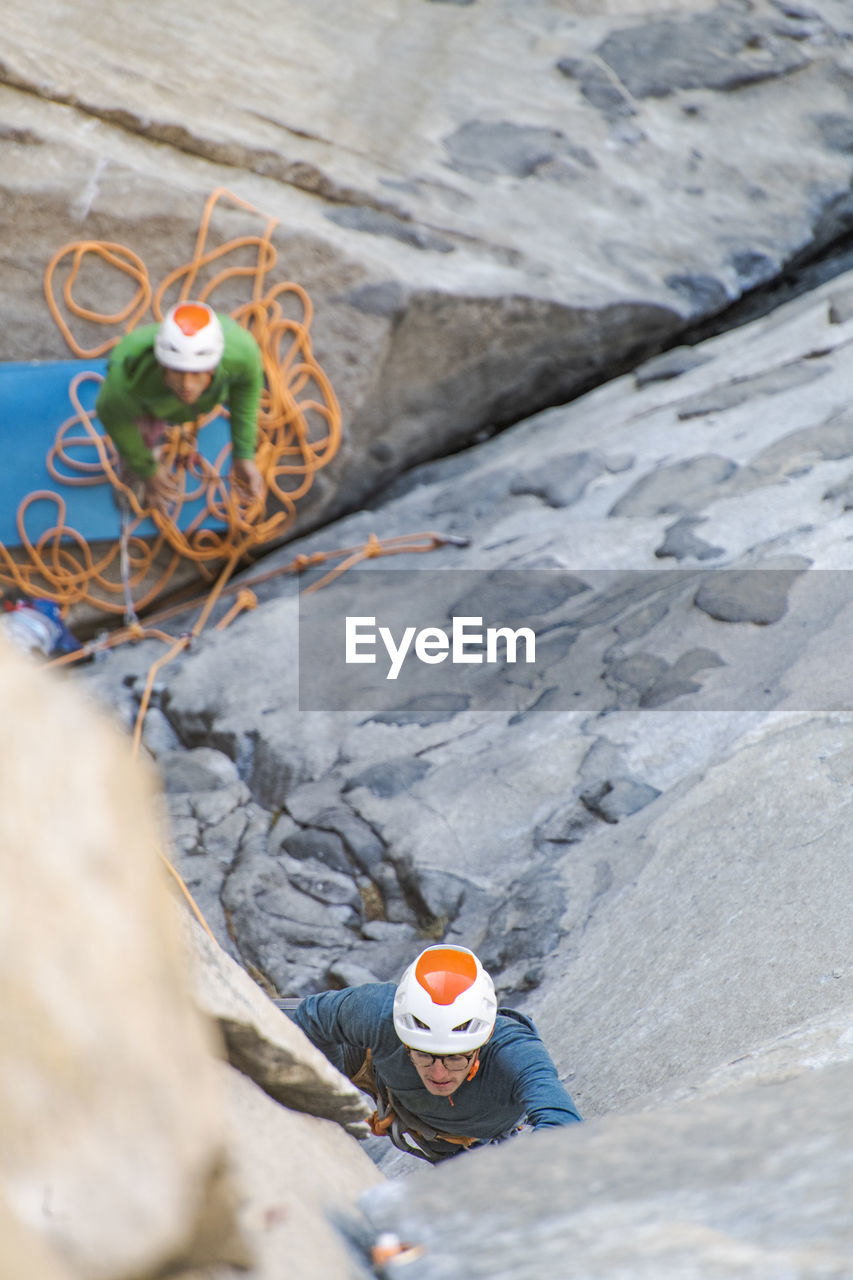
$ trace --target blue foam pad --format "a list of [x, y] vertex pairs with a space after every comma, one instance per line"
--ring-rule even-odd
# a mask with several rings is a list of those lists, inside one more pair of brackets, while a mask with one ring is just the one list
[[[21, 501], [34, 490], [47, 489], [61, 495], [66, 504], [65, 523], [89, 540], [115, 538], [119, 532], [119, 516], [108, 481], [79, 488], [56, 481], [47, 471], [46, 458], [61, 424], [77, 414], [68, 393], [74, 376], [89, 370], [103, 375], [107, 363], [105, 359], [48, 362], [0, 363], [0, 541], [11, 548], [21, 543], [15, 519]], [[24, 525], [32, 542], [57, 523], [56, 503], [38, 500], [29, 506]], [[199, 451], [212, 461], [230, 438], [229, 422], [221, 415], [204, 427], [199, 437]], [[80, 384], [78, 395], [82, 406], [91, 413], [101, 384], [89, 378]], [[185, 528], [203, 506], [200, 500], [183, 506], [179, 523]], [[69, 457], [90, 462], [95, 460], [91, 446], [68, 448]], [[139, 536], [153, 536], [157, 529], [148, 519], [138, 525]], [[68, 434], [83, 437], [85, 429], [79, 425]], [[208, 519], [203, 527], [221, 527]]]

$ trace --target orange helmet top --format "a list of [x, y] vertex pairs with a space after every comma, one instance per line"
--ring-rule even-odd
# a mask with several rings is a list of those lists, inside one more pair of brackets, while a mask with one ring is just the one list
[[453, 1003], [460, 994], [472, 986], [477, 977], [477, 961], [471, 953], [454, 948], [435, 948], [423, 952], [416, 962], [415, 975], [434, 1003], [445, 1006]]
[[184, 303], [176, 306], [172, 312], [172, 317], [175, 323], [186, 336], [193, 336], [211, 322], [211, 311], [206, 305], [195, 303]]

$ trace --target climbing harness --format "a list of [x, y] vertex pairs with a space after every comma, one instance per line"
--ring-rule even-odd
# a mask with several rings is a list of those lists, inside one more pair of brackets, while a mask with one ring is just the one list
[[373, 1098], [376, 1108], [367, 1121], [373, 1135], [388, 1137], [397, 1148], [406, 1153], [431, 1163], [437, 1163], [453, 1154], [433, 1145], [439, 1142], [466, 1149], [479, 1144], [481, 1139], [466, 1136], [443, 1133], [433, 1129], [411, 1113], [380, 1084], [376, 1077], [371, 1052], [368, 1048], [363, 1062], [351, 1080], [354, 1085]]

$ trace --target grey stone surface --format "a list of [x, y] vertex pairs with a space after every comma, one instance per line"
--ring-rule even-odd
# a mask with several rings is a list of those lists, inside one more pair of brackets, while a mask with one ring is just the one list
[[[756, 1085], [770, 1086], [807, 1077], [837, 1064], [850, 1063], [853, 1058], [853, 1010], [843, 1004], [837, 1011], [793, 1028], [708, 1071], [691, 1072], [675, 1085], [651, 1093], [629, 1106], [628, 1110], [650, 1111], [673, 1102], [692, 1102]], [[835, 969], [823, 979], [827, 983], [841, 981], [844, 975], [841, 969]]]
[[346, 790], [364, 785], [373, 794], [382, 798], [390, 798], [407, 790], [429, 772], [430, 766], [428, 762], [404, 757], [398, 760], [383, 762], [373, 765], [349, 780]]
[[379, 712], [371, 717], [376, 723], [400, 726], [414, 724], [423, 727], [452, 720], [456, 715], [466, 710], [469, 704], [467, 695], [439, 693], [425, 695], [409, 700], [387, 711]]
[[604, 468], [602, 460], [592, 453], [585, 452], [577, 455], [570, 455], [560, 461], [560, 465], [533, 469], [511, 483], [510, 492], [517, 495], [530, 494], [541, 498], [551, 506], [558, 508], [570, 506], [580, 498], [591, 481], [595, 479]]
[[818, 460], [834, 460], [846, 458], [853, 454], [853, 418], [845, 405], [822, 422], [784, 434], [757, 454], [750, 462], [750, 469], [761, 476], [777, 477], [803, 470], [811, 466]]
[[736, 464], [730, 459], [708, 453], [658, 468], [642, 478], [612, 507], [610, 513], [613, 517], [677, 513], [703, 507], [713, 497], [713, 487], [730, 478], [736, 470]]
[[699, 272], [673, 273], [666, 276], [664, 282], [686, 305], [691, 316], [704, 315], [713, 315], [724, 308], [730, 299], [725, 286], [716, 276]]
[[[682, 1077], [729, 1062], [789, 1028], [849, 1007], [852, 971], [845, 958], [850, 877], [845, 848], [850, 715], [782, 718], [746, 735], [742, 745], [663, 803], [661, 798], [631, 820], [634, 837], [649, 855], [637, 880], [601, 903], [586, 928], [580, 952], [550, 971], [547, 984], [532, 995], [530, 1009], [560, 1060], [581, 1068], [576, 1097], [586, 1115], [630, 1104], [651, 1089], [671, 1090]], [[611, 841], [619, 836], [619, 826], [608, 841], [586, 837], [587, 855], [613, 858]], [[571, 991], [572, 1018], [560, 1023], [566, 991]]]
[[353, 987], [369, 983], [375, 983], [380, 980], [374, 972], [364, 966], [351, 962], [337, 962], [332, 964], [327, 972], [329, 983], [339, 987]]
[[585, 59], [563, 56], [556, 64], [557, 70], [566, 77], [577, 81], [584, 98], [602, 113], [609, 122], [615, 123], [638, 114], [628, 91], [621, 84], [617, 78], [596, 59]]
[[493, 124], [483, 121], [473, 120], [465, 123], [443, 140], [451, 167], [480, 180], [485, 180], [495, 175], [506, 174], [520, 179], [535, 175], [551, 177], [555, 159], [567, 157], [586, 168], [596, 168], [595, 162], [587, 149], [571, 142], [560, 130], [521, 125], [506, 121]]
[[0, 940], [6, 960], [0, 982], [5, 1013], [0, 1062], [1, 1191], [0, 1268], [7, 1276], [91, 1276], [95, 1280], [148, 1275], [208, 1261], [236, 1261], [245, 1256], [234, 1221], [233, 1187], [223, 1169], [224, 1127], [215, 1071], [215, 1039], [193, 1006], [160, 860], [153, 771], [131, 757], [128, 741], [72, 684], [38, 668], [4, 641], [0, 651], [0, 686], [5, 730], [0, 741], [0, 847], [4, 885]]
[[198, 747], [191, 751], [169, 751], [159, 757], [158, 766], [163, 778], [164, 788], [167, 793], [175, 793], [217, 790], [237, 783], [239, 779], [234, 763], [221, 752], [207, 747]]
[[235, 786], [220, 791], [204, 792], [194, 795], [192, 801], [192, 808], [197, 820], [207, 825], [217, 824], [233, 814], [239, 803], [245, 804], [251, 797], [244, 783], [239, 783]]
[[328, 219], [340, 226], [379, 237], [389, 237], [413, 248], [451, 254], [456, 246], [448, 239], [429, 232], [394, 214], [370, 207], [353, 206], [345, 209], [332, 209], [325, 214]]
[[702, 682], [695, 679], [700, 673], [726, 665], [716, 652], [706, 649], [696, 649], [684, 653], [670, 666], [653, 680], [641, 691], [637, 706], [644, 709], [660, 707], [687, 694], [700, 691], [703, 687]]
[[667, 528], [664, 540], [660, 547], [655, 549], [655, 556], [660, 559], [671, 557], [680, 560], [687, 558], [702, 560], [714, 559], [724, 554], [724, 548], [709, 544], [693, 532], [694, 528], [704, 522], [701, 517], [684, 516]]
[[808, 384], [827, 373], [827, 366], [815, 358], [794, 363], [751, 377], [735, 380], [728, 384], [717, 387], [709, 392], [685, 399], [679, 407], [678, 415], [680, 419], [685, 420], [727, 410], [762, 396], [774, 396], [794, 387]]
[[167, 752], [180, 749], [181, 745], [180, 741], [160, 708], [155, 706], [149, 708], [146, 715], [142, 739], [143, 745], [155, 758]]
[[805, 55], [794, 43], [777, 37], [778, 25], [743, 18], [736, 7], [723, 4], [710, 12], [652, 21], [613, 32], [597, 49], [598, 56], [607, 63], [634, 97], [663, 97], [677, 90], [700, 89], [732, 90], [753, 82], [787, 75], [805, 65]]
[[369, 939], [383, 942], [401, 939], [406, 942], [412, 941], [417, 937], [417, 933], [410, 925], [402, 924], [395, 924], [391, 922], [381, 920], [367, 921], [362, 929], [364, 936]]
[[844, 511], [850, 510], [853, 506], [853, 476], [848, 476], [838, 483], [831, 486], [824, 495], [824, 500], [840, 503]]
[[634, 372], [634, 378], [637, 386], [642, 387], [657, 381], [668, 381], [706, 362], [708, 357], [703, 355], [694, 348], [684, 346], [673, 348], [641, 364]]
[[376, 1229], [392, 1231], [421, 1250], [405, 1267], [414, 1280], [449, 1280], [469, 1276], [500, 1280], [635, 1277], [639, 1280], [684, 1280], [688, 1277], [753, 1277], [757, 1280], [840, 1278], [847, 1273], [853, 1242], [847, 1205], [853, 1180], [851, 1088], [853, 1069], [847, 1062], [804, 1078], [631, 1117], [609, 1117], [591, 1124], [520, 1137], [494, 1149], [457, 1159], [433, 1173], [391, 1182], [367, 1194], [362, 1202]]
[[359, 1136], [364, 1136], [363, 1123], [368, 1112], [364, 1096], [319, 1053], [292, 1021], [274, 1005], [244, 970], [229, 957], [185, 911], [180, 921], [196, 1006], [221, 1029], [230, 1062], [259, 1085], [271, 1097], [290, 1109], [330, 1118]]
[[845, 153], [853, 149], [853, 132], [851, 128], [849, 118], [839, 113], [820, 114], [816, 119], [816, 123], [826, 146], [832, 150], [837, 150]]
[[[85, 4], [71, 34], [46, 0], [9, 20], [7, 124], [40, 139], [36, 170], [28, 145], [5, 136], [8, 225], [28, 227], [21, 268], [30, 284], [5, 331], [6, 355], [63, 354], [39, 319], [38, 268], [78, 207], [80, 231], [141, 244], [158, 279], [191, 241], [202, 195], [225, 175], [283, 222], [275, 244], [316, 303], [316, 346], [344, 403], [348, 441], [311, 520], [355, 513], [270, 554], [264, 571], [311, 551], [429, 528], [468, 540], [350, 572], [313, 597], [288, 578], [264, 583], [258, 608], [160, 672], [149, 742], [170, 788], [171, 854], [223, 948], [269, 992], [296, 996], [370, 975], [392, 981], [427, 941], [446, 938], [479, 950], [505, 996], [531, 1012], [584, 1113], [613, 1125], [612, 1146], [597, 1148], [597, 1122], [572, 1140], [591, 1147], [569, 1222], [578, 1251], [545, 1224], [538, 1277], [555, 1249], [583, 1274], [645, 1265], [647, 1275], [818, 1274], [838, 1271], [829, 1184], [849, 1177], [840, 1135], [812, 1146], [800, 1125], [797, 1175], [767, 1089], [745, 1096], [737, 1061], [792, 1061], [781, 1044], [799, 1024], [798, 1062], [842, 1052], [844, 1031], [818, 1030], [850, 1003], [848, 829], [852, 605], [849, 578], [849, 280], [837, 280], [751, 324], [650, 362], [661, 346], [850, 224], [850, 159], [840, 122], [849, 111], [849, 15], [833, 0], [801, 15], [779, 5], [681, 6], [646, 18], [625, 6], [425, 4], [327, 12], [297, 3], [257, 13], [301, 47], [285, 81], [262, 63], [251, 77], [235, 10], [210, 18], [227, 55], [207, 42], [192, 100], [166, 102], [141, 52], [154, 19], [135, 10], [121, 48], [98, 47]], [[433, 675], [342, 709], [308, 700], [304, 664], [331, 652], [341, 618], [363, 611], [370, 578], [397, 569], [376, 606], [445, 625], [453, 612], [497, 611], [540, 627], [537, 668]], [[814, 1203], [819, 1240], [780, 1239], [776, 1252], [724, 1195], [719, 1220], [696, 1209], [735, 1173], [753, 1170], [774, 1231], [784, 1205]], [[79, 676], [130, 721], [158, 646], [140, 642]], [[507, 1159], [497, 1203], [517, 1201], [519, 1146], [465, 1159], [464, 1173]], [[634, 1188], [661, 1132], [661, 1188], [623, 1208], [619, 1171]], [[702, 1118], [671, 1120], [668, 1103], [718, 1088], [738, 1092]], [[533, 1135], [543, 1177], [563, 1175], [562, 1135]], [[299, 653], [300, 615], [321, 620], [328, 648]], [[67, 38], [44, 87], [33, 71]], [[217, 234], [256, 225], [235, 213], [217, 222]], [[753, 1135], [770, 1136], [764, 1176]], [[534, 417], [613, 372], [621, 376]], [[85, 99], [78, 84], [81, 61], [93, 69]], [[615, 1117], [649, 1101], [654, 1117]], [[469, 590], [454, 588], [455, 570], [476, 576]], [[413, 1268], [441, 1262], [432, 1248]]]
[[315, 827], [307, 829], [298, 829], [281, 840], [281, 848], [294, 858], [319, 861], [337, 873], [345, 873], [351, 870], [352, 865], [342, 838], [337, 832], [322, 830]]
[[697, 608], [723, 622], [749, 622], [759, 625], [770, 625], [780, 620], [787, 613], [789, 592], [797, 577], [809, 567], [806, 561], [800, 568], [787, 568], [782, 564], [739, 571], [723, 571], [705, 579], [697, 592], [694, 602]]
[[631, 779], [617, 778], [612, 781], [608, 780], [592, 791], [583, 792], [580, 797], [582, 803], [588, 810], [608, 823], [615, 823], [645, 807], [653, 801], [660, 793], [657, 789]]
[[361, 906], [360, 896], [351, 876], [335, 872], [317, 862], [309, 859], [300, 861], [295, 865], [285, 863], [290, 883], [297, 889], [320, 902], [329, 905], [347, 905], [357, 908]]
[[829, 302], [829, 308], [828, 317], [831, 324], [843, 324], [853, 317], [853, 290], [845, 289], [831, 295]]

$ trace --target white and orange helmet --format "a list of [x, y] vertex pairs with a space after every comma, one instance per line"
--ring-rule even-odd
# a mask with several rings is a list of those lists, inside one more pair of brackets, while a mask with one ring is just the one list
[[164, 318], [156, 335], [154, 351], [158, 363], [167, 368], [185, 372], [213, 371], [223, 356], [225, 341], [221, 323], [211, 308], [204, 302], [181, 302], [172, 307]]
[[395, 1031], [406, 1047], [437, 1055], [466, 1054], [482, 1046], [492, 1033], [497, 1013], [497, 1004], [493, 982], [473, 952], [458, 946], [436, 945], [424, 950], [403, 974], [395, 994], [393, 1016]]

